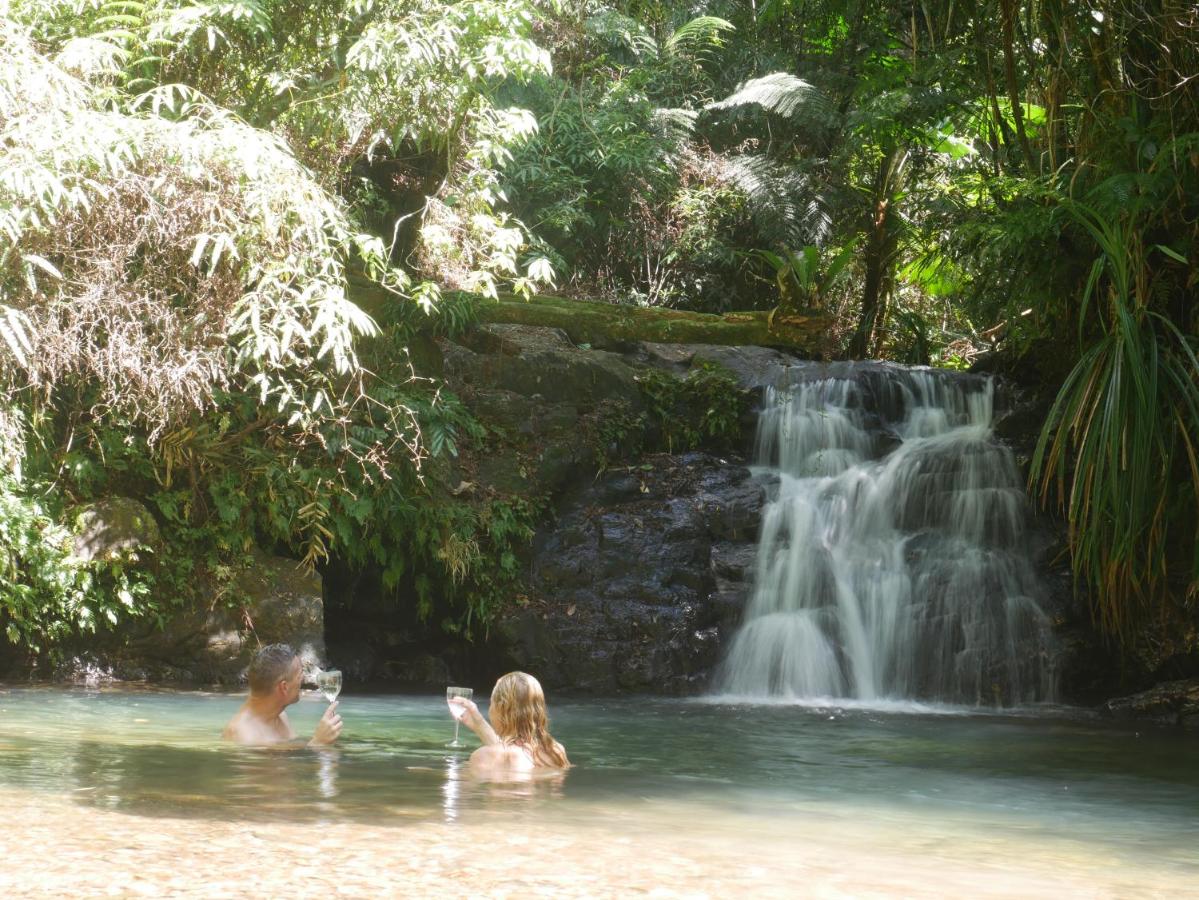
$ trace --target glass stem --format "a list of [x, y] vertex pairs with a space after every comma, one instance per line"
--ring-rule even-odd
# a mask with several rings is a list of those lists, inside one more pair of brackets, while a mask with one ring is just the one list
[[455, 730], [454, 743], [457, 744], [459, 743], [459, 730], [460, 720], [455, 719]]

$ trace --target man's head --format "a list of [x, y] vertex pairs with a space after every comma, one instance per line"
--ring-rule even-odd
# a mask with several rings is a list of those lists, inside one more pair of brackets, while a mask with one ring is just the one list
[[294, 649], [286, 644], [270, 644], [259, 649], [251, 662], [247, 672], [251, 695], [261, 697], [277, 694], [284, 707], [298, 701], [302, 680], [302, 666], [300, 658]]

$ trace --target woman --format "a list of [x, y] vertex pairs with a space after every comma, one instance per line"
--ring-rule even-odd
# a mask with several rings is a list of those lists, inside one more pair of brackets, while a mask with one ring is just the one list
[[522, 672], [512, 672], [501, 677], [493, 689], [490, 706], [491, 724], [486, 720], [473, 702], [465, 698], [453, 698], [449, 701], [465, 709], [461, 721], [478, 735], [483, 745], [471, 755], [472, 768], [523, 772], [548, 768], [564, 769], [571, 766], [563, 746], [550, 735], [544, 694], [538, 681], [532, 676]]

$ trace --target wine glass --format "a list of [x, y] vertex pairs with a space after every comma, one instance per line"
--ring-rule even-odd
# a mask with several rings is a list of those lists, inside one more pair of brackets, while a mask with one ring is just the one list
[[318, 688], [325, 697], [330, 704], [336, 700], [340, 692], [342, 685], [342, 671], [333, 669], [317, 673], [316, 677]]
[[449, 702], [454, 698], [472, 699], [473, 689], [465, 687], [450, 687], [446, 688], [447, 703], [455, 722], [455, 731], [454, 740], [445, 746], [453, 748], [460, 748], [465, 746], [459, 739], [459, 728], [461, 720], [466, 711], [463, 706]]

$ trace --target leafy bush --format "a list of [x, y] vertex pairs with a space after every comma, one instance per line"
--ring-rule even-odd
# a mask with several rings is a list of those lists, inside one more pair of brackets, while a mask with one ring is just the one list
[[158, 611], [148, 602], [151, 580], [136, 558], [83, 560], [73, 555], [73, 537], [44, 499], [50, 493], [44, 484], [25, 485], [8, 473], [0, 475], [0, 623], [8, 640], [35, 654], [52, 649], [55, 642], [80, 632], [95, 631], [98, 624], [113, 624], [130, 615], [145, 615]]
[[635, 413], [623, 408], [608, 411], [599, 421], [594, 439], [598, 467], [602, 470], [619, 461], [634, 459], [644, 453], [659, 451], [674, 453], [704, 448], [719, 452], [738, 451], [744, 444], [743, 425], [751, 401], [733, 375], [718, 364], [700, 360], [681, 378], [663, 370], [645, 369], [636, 376], [644, 403], [644, 411]]
[[249, 389], [292, 422], [312, 420], [341, 381], [357, 372], [353, 337], [374, 331], [373, 323], [348, 299], [344, 263], [353, 252], [382, 272], [382, 242], [354, 230], [341, 203], [317, 185], [280, 142], [211, 107], [182, 123], [101, 109], [83, 85], [37, 54], [15, 26], [0, 19], [0, 126], [6, 138], [0, 153], [0, 307], [7, 313], [4, 345], [16, 365], [4, 371], [9, 392], [27, 385], [49, 391], [64, 381], [90, 381], [100, 388], [95, 401], [146, 425], [153, 433], [211, 404], [217, 390]]

